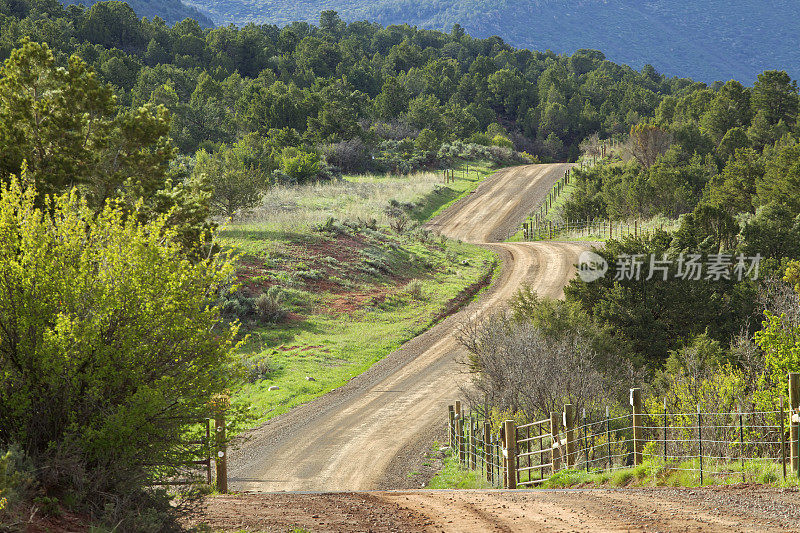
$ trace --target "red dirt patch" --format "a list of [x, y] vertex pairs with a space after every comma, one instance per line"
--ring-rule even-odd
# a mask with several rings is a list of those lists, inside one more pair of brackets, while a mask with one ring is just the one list
[[[321, 239], [316, 242], [287, 244], [282, 250], [282, 258], [273, 266], [267, 267], [257, 259], [247, 258], [242, 260], [238, 267], [237, 274], [244, 291], [250, 296], [255, 297], [277, 283], [274, 279], [279, 273], [296, 274], [299, 269], [319, 272], [319, 279], [296, 277], [303, 289], [316, 295], [326, 295], [317, 312], [334, 315], [351, 313], [368, 306], [378, 304], [384, 301], [409, 279], [398, 276], [384, 280], [383, 284], [354, 289], [351, 285], [346, 286], [332, 278], [345, 279], [349, 281], [363, 279], [363, 274], [355, 268], [361, 264], [363, 258], [361, 251], [370, 246], [367, 237], [339, 235], [331, 238]], [[292, 323], [302, 321], [304, 317], [292, 312], [284, 321]]]
[[302, 352], [311, 350], [315, 349], [319, 349], [325, 347], [322, 345], [310, 345], [305, 347], [300, 350]]
[[367, 243], [363, 239], [347, 236], [338, 236], [333, 240], [327, 241], [323, 241], [303, 246], [305, 250], [307, 257], [314, 258], [318, 258], [331, 257], [342, 263], [349, 263], [356, 262], [360, 257], [359, 252], [367, 247]]
[[350, 313], [365, 307], [378, 304], [384, 302], [389, 296], [395, 292], [395, 288], [377, 287], [370, 291], [356, 291], [339, 293], [325, 300], [325, 306], [330, 312], [337, 313]]

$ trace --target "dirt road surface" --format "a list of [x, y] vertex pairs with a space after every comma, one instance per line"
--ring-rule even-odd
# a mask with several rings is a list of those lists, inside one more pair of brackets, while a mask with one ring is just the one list
[[272, 420], [252, 432], [249, 441], [231, 452], [229, 462], [229, 486], [232, 490], [258, 492], [310, 490], [346, 491], [388, 488], [410, 488], [408, 474], [442, 428], [447, 405], [458, 395], [458, 386], [467, 380], [456, 360], [463, 354], [452, 333], [458, 324], [501, 308], [523, 283], [527, 283], [542, 296], [561, 297], [565, 284], [574, 272], [574, 265], [583, 245], [564, 243], [494, 244], [515, 232], [525, 215], [543, 200], [556, 181], [563, 176], [569, 164], [515, 166], [488, 177], [475, 192], [452, 206], [428, 225], [433, 231], [468, 242], [487, 244], [499, 253], [503, 261], [502, 274], [481, 298], [411, 341], [344, 386]]
[[433, 490], [299, 494], [283, 493], [219, 497], [207, 499], [202, 510], [202, 520], [214, 529], [254, 531], [289, 531], [297, 526], [311, 532], [445, 532], [449, 533], [512, 532], [737, 532], [800, 531], [800, 498], [796, 489], [775, 489], [744, 485], [697, 489], [654, 488], [650, 489], [592, 489], [517, 491], [437, 491]]

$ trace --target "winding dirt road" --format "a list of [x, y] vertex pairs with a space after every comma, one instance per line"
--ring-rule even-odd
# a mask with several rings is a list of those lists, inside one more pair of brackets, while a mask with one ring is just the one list
[[441, 427], [446, 407], [458, 393], [458, 387], [466, 378], [455, 363], [461, 350], [453, 335], [454, 327], [467, 319], [483, 315], [501, 307], [526, 282], [542, 296], [561, 297], [564, 285], [573, 274], [581, 245], [562, 243], [535, 243], [495, 244], [514, 232], [526, 215], [545, 198], [553, 183], [563, 176], [569, 164], [516, 166], [488, 177], [474, 193], [452, 206], [429, 224], [430, 229], [452, 238], [488, 245], [499, 253], [503, 260], [502, 275], [481, 298], [405, 345], [344, 386], [272, 420], [252, 432], [250, 440], [230, 454], [229, 486], [234, 490], [257, 492], [308, 490], [341, 491], [404, 487], [399, 459], [429, 447], [436, 429]]
[[429, 224], [432, 229], [451, 237], [491, 247], [503, 257], [503, 273], [483, 297], [410, 342], [344, 386], [271, 421], [254, 431], [252, 440], [231, 453], [230, 487], [250, 493], [204, 498], [189, 523], [204, 523], [213, 530], [286, 531], [298, 526], [314, 532], [460, 532], [530, 531], [553, 532], [582, 531], [646, 532], [663, 531], [718, 532], [800, 531], [800, 500], [797, 489], [773, 489], [750, 485], [695, 489], [600, 489], [496, 491], [375, 490], [420, 487], [409, 483], [407, 473], [433, 454], [429, 448], [437, 431], [442, 432], [446, 405], [457, 395], [458, 385], [466, 380], [455, 361], [461, 351], [452, 334], [455, 325], [469, 318], [484, 315], [503, 305], [522, 283], [529, 283], [540, 295], [560, 298], [583, 246], [569, 243], [501, 243], [565, 172], [567, 165], [535, 165], [504, 170], [488, 178], [472, 195], [462, 200]]

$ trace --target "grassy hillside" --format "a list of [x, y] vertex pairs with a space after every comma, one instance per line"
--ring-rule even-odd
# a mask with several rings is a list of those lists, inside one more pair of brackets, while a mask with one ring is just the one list
[[[208, 28], [214, 26], [213, 21], [200, 9], [185, 4], [178, 0], [125, 0], [139, 17], [143, 17], [152, 18], [157, 16], [166, 21], [170, 25], [188, 18], [196, 20], [202, 27]], [[63, 1], [64, 4], [79, 4], [89, 7], [100, 0], [76, 0], [72, 1]]]
[[701, 2], [658, 0], [644, 3], [636, 0], [529, 0], [522, 2], [475, 0], [457, 2], [453, 0], [302, 0], [298, 2], [255, 0], [188, 0], [191, 4], [208, 11], [217, 23], [265, 22], [285, 25], [297, 20], [316, 23], [322, 10], [337, 10], [345, 20], [367, 20], [388, 24], [407, 24], [448, 31], [458, 22], [472, 36], [483, 38], [498, 35], [514, 46], [571, 54], [581, 48], [601, 49], [610, 60], [639, 68], [650, 63], [660, 72], [708, 81], [735, 79], [749, 83], [764, 69], [783, 68], [796, 77], [800, 72], [800, 51], [794, 44], [800, 25], [800, 6], [790, 0], [774, 0], [766, 3], [758, 0], [709, 1]]

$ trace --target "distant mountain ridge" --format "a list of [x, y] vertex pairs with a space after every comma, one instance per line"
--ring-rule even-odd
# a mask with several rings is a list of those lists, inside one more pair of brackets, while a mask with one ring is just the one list
[[217, 24], [272, 23], [282, 26], [295, 21], [317, 22], [321, 11], [333, 9], [346, 21], [366, 20], [387, 24], [407, 24], [448, 31], [458, 23], [471, 35], [481, 38], [497, 35], [515, 46], [570, 54], [581, 48], [601, 49], [609, 59], [639, 68], [648, 63], [667, 75], [688, 76], [704, 82], [734, 79], [751, 84], [759, 72], [768, 69], [786, 70], [796, 79], [800, 74], [800, 47], [796, 41], [800, 31], [800, 3], [795, 0], [710, 0], [693, 2], [685, 0], [522, 0], [294, 0], [187, 0], [187, 3], [207, 12]]
[[[203, 27], [213, 27], [214, 23], [211, 18], [196, 7], [187, 5], [178, 0], [125, 0], [139, 17], [146, 17], [151, 19], [157, 15], [171, 25], [184, 19], [189, 18], [196, 20]], [[101, 0], [62, 0], [62, 4], [79, 4], [89, 7]]]

